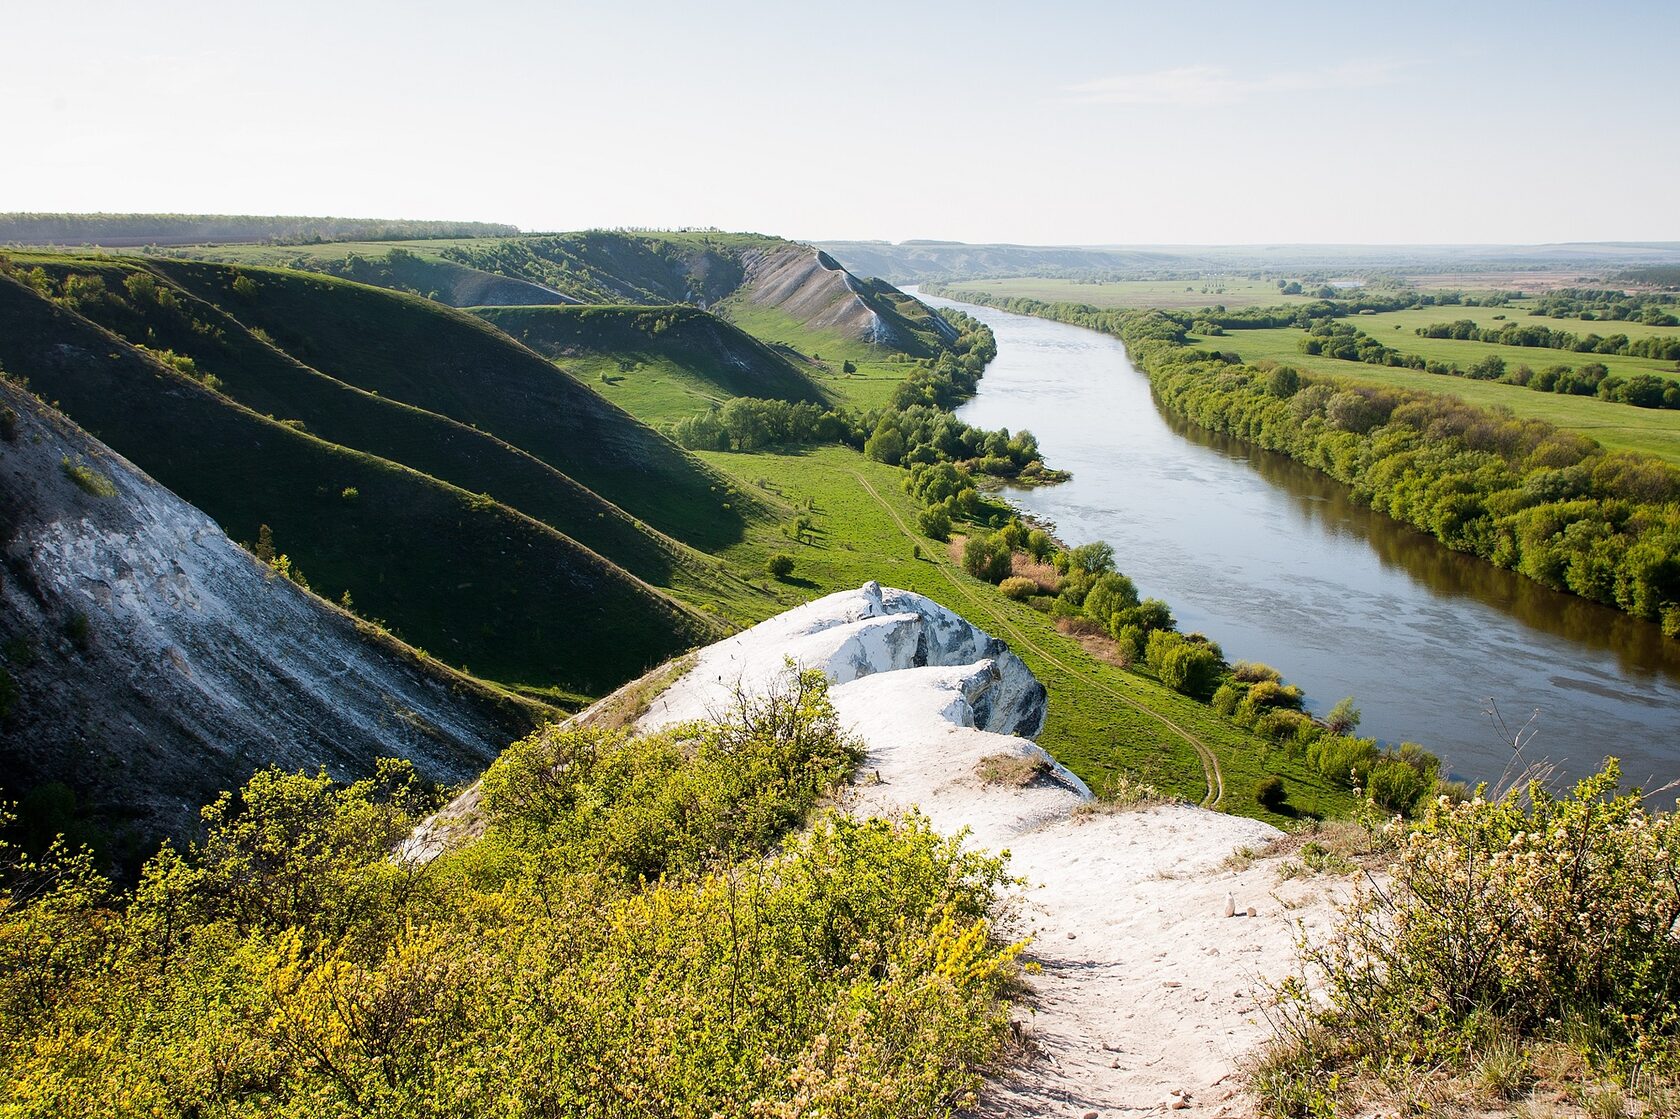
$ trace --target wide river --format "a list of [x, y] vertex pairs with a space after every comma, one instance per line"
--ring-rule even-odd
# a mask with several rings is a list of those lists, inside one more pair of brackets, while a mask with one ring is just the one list
[[1430, 746], [1459, 777], [1498, 780], [1512, 760], [1512, 740], [1528, 725], [1522, 761], [1550, 760], [1573, 777], [1592, 771], [1607, 754], [1621, 758], [1625, 779], [1651, 788], [1680, 777], [1680, 643], [1662, 638], [1656, 626], [1555, 591], [1443, 547], [1432, 539], [1353, 503], [1341, 485], [1278, 454], [1247, 447], [1167, 418], [1117, 339], [1085, 329], [925, 296], [932, 305], [958, 307], [993, 327], [1000, 352], [959, 417], [978, 426], [1032, 430], [1050, 465], [1073, 472], [1073, 481], [1054, 487], [1006, 491], [1013, 503], [1054, 526], [1069, 545], [1106, 539], [1143, 594], [1167, 600], [1184, 631], [1201, 630], [1220, 643], [1228, 659], [1265, 660], [1306, 691], [1310, 709], [1321, 714], [1342, 695], [1353, 695], [1364, 716], [1359, 731], [1389, 742], [1412, 740]]

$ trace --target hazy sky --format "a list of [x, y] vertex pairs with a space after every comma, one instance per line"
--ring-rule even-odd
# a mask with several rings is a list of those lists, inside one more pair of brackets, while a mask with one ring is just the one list
[[0, 0], [1, 210], [236, 212], [497, 220], [532, 228], [709, 225], [803, 238], [920, 238], [1037, 243], [1477, 242], [1680, 239], [1680, 1], [1481, 3], [997, 3], [580, 3], [486, 0], [464, 3]]

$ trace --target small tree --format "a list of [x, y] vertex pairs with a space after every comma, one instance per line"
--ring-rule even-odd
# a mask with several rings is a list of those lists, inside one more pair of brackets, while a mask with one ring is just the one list
[[952, 523], [949, 513], [941, 506], [931, 506], [922, 510], [918, 516], [918, 523], [923, 533], [935, 540], [944, 541], [949, 538]]
[[770, 556], [766, 563], [766, 570], [769, 575], [779, 580], [786, 580], [792, 573], [795, 567], [795, 557], [782, 551]]
[[1275, 775], [1268, 775], [1258, 781], [1255, 790], [1255, 799], [1263, 807], [1276, 812], [1287, 800], [1286, 788], [1281, 778]]
[[1330, 710], [1325, 719], [1326, 726], [1330, 733], [1337, 735], [1347, 735], [1352, 733], [1360, 723], [1361, 713], [1354, 704], [1353, 697], [1348, 696], [1337, 702]]

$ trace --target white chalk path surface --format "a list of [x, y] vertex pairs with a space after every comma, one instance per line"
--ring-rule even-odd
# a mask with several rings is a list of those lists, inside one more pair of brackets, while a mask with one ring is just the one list
[[[827, 672], [841, 723], [861, 738], [868, 750], [850, 804], [857, 813], [889, 813], [915, 806], [947, 833], [967, 826], [977, 847], [1010, 851], [1012, 872], [1028, 881], [1015, 906], [1020, 931], [1034, 936], [1027, 958], [1041, 965], [1031, 999], [1016, 1012], [1037, 1053], [991, 1080], [976, 1114], [984, 1116], [1151, 1114], [1174, 1110], [1229, 1117], [1251, 1113], [1238, 1088], [1238, 1063], [1268, 1035], [1259, 1002], [1265, 984], [1291, 972], [1298, 930], [1325, 931], [1341, 882], [1280, 882], [1275, 860], [1256, 860], [1241, 872], [1222, 865], [1238, 847], [1258, 848], [1280, 833], [1265, 823], [1182, 805], [1115, 814], [1074, 812], [1093, 798], [1084, 784], [1034, 743], [1045, 715], [1045, 690], [1005, 645], [925, 596], [870, 584], [805, 604], [699, 652], [693, 667], [653, 702], [637, 726], [648, 731], [727, 709], [737, 691], [764, 688], [791, 660]], [[1002, 752], [1042, 758], [1050, 768], [1025, 788], [984, 784], [975, 772], [980, 759]]]

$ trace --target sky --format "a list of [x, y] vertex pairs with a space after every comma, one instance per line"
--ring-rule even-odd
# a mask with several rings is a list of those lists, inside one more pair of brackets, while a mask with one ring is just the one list
[[1672, 51], [1680, 36], [1680, 2], [1416, 1], [1404, 4], [1244, 2], [776, 3], [346, 0], [275, 3], [102, 0], [1, 0], [0, 211], [268, 213], [500, 221], [531, 229], [710, 226], [811, 240], [920, 238], [1032, 244], [1523, 243], [1593, 240], [1680, 240], [1680, 87]]

